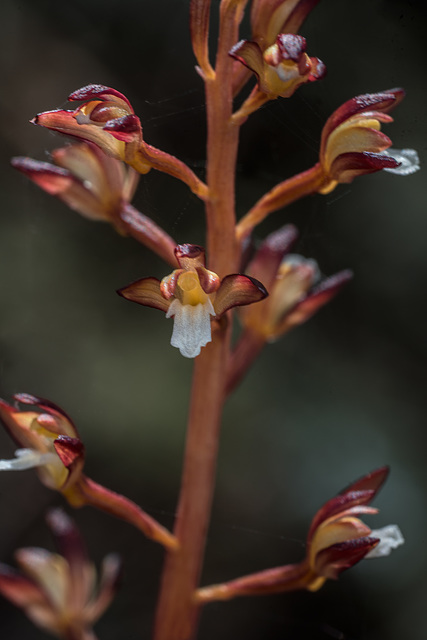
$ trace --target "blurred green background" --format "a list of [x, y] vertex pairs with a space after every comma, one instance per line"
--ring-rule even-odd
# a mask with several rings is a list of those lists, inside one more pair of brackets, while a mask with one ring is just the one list
[[[302, 558], [309, 520], [320, 505], [351, 481], [378, 466], [390, 463], [392, 475], [376, 503], [382, 511], [366, 521], [375, 528], [394, 522], [400, 524], [407, 543], [386, 560], [364, 562], [316, 594], [301, 593], [210, 605], [203, 615], [199, 640], [378, 640], [425, 640], [427, 633], [425, 610], [427, 594], [427, 490], [425, 406], [427, 250], [425, 173], [406, 178], [379, 173], [296, 204], [274, 215], [258, 229], [259, 238], [290, 220], [301, 229], [297, 252], [317, 259], [325, 275], [350, 267], [356, 276], [344, 293], [312, 320], [266, 350], [226, 408], [217, 487], [203, 579], [204, 585]], [[168, 345], [172, 326], [159, 312], [126, 303], [114, 290], [144, 275], [164, 276], [170, 269], [131, 239], [120, 238], [109, 226], [86, 221], [12, 171], [8, 158], [22, 154], [46, 161], [50, 150], [64, 144], [62, 137], [26, 124], [39, 111], [65, 106], [68, 93], [91, 82], [112, 86], [127, 95], [142, 121], [145, 139], [188, 162], [197, 171], [203, 173], [205, 136], [203, 92], [189, 44], [187, 0], [77, 0], [59, 3], [48, 0], [3, 0], [0, 48], [1, 236], [0, 393], [6, 399], [21, 391], [47, 397], [65, 408], [75, 420], [87, 449], [87, 475], [134, 499], [167, 526], [172, 526], [179, 481], [192, 364]], [[324, 81], [301, 88], [291, 100], [276, 101], [260, 111], [243, 127], [238, 172], [238, 208], [241, 215], [272, 185], [316, 162], [322, 124], [334, 109], [354, 95], [404, 85], [408, 95], [385, 130], [397, 148], [413, 147], [426, 156], [425, 10], [422, 1], [384, 0], [322, 1], [301, 29], [308, 41], [308, 53], [324, 59], [329, 71]], [[126, 525], [88, 509], [74, 513], [97, 563], [108, 551], [119, 550], [126, 560], [123, 586], [113, 606], [96, 627], [100, 640], [149, 638], [163, 551]], [[0, 475], [0, 561], [11, 563], [16, 546], [37, 545], [52, 548], [43, 513], [49, 505], [63, 504], [59, 496], [42, 487], [33, 471]], [[134, 204], [181, 242], [203, 243], [203, 214], [199, 201], [174, 179], [152, 172], [142, 179]], [[1, 638], [25, 640], [46, 637], [3, 599], [0, 603]], [[11, 458], [15, 447], [4, 433], [0, 433], [0, 457]]]

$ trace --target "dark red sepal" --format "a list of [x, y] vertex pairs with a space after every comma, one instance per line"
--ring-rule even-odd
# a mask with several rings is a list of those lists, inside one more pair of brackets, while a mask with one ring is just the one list
[[378, 545], [380, 539], [371, 537], [360, 537], [362, 538], [353, 539], [333, 545], [319, 552], [316, 556], [316, 571], [321, 575], [327, 578], [333, 579], [337, 579], [341, 572], [352, 567], [361, 560], [373, 549]]
[[339, 495], [343, 495], [349, 492], [370, 490], [374, 491], [374, 495], [376, 495], [386, 481], [390, 472], [389, 466], [385, 465], [365, 475], [341, 491]]
[[130, 114], [122, 117], [110, 120], [104, 125], [103, 129], [109, 132], [117, 139], [126, 142], [132, 142], [135, 138], [135, 134], [139, 134], [141, 131], [141, 126], [139, 118], [135, 114]]
[[110, 97], [115, 97], [126, 102], [132, 111], [132, 108], [130, 102], [123, 94], [112, 88], [99, 84], [89, 84], [71, 93], [68, 97], [68, 101], [84, 101], [96, 99], [107, 99]]
[[84, 458], [85, 450], [84, 446], [80, 439], [62, 435], [54, 440], [54, 445], [56, 452], [64, 465], [68, 470], [72, 469], [76, 462]]
[[214, 303], [214, 308], [217, 316], [220, 316], [230, 309], [236, 306], [242, 306], [262, 300], [269, 295], [263, 284], [254, 278], [245, 275], [237, 274], [230, 274], [223, 279], [216, 295]]
[[298, 230], [294, 225], [288, 224], [269, 235], [262, 243], [251, 262], [249, 263], [247, 271], [255, 278], [263, 283], [267, 289], [271, 289], [275, 280], [277, 272], [284, 257], [291, 249], [298, 238]]
[[375, 495], [376, 491], [365, 489], [367, 490], [351, 491], [344, 494], [340, 494], [331, 499], [320, 508], [314, 517], [311, 524], [307, 538], [307, 541], [310, 542], [314, 533], [317, 529], [324, 521], [349, 509], [356, 506], [367, 505], [372, 501]]
[[403, 99], [405, 95], [404, 89], [396, 88], [382, 92], [359, 95], [347, 101], [332, 114], [325, 124], [322, 135], [322, 139], [326, 140], [330, 133], [343, 122], [355, 115], [359, 113], [373, 111], [388, 112], [400, 103]]

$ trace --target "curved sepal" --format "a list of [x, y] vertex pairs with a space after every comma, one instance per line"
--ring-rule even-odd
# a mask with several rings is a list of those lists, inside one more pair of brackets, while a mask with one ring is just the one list
[[255, 279], [245, 275], [237, 274], [232, 274], [225, 277], [222, 281], [215, 298], [214, 303], [215, 315], [220, 316], [233, 307], [251, 304], [259, 301], [267, 297], [268, 293], [262, 283]]
[[324, 549], [317, 554], [315, 566], [318, 573], [325, 578], [333, 579], [337, 579], [340, 573], [345, 570], [350, 568], [360, 561], [379, 544], [379, 539], [366, 536], [336, 544]]
[[166, 300], [161, 293], [160, 286], [160, 282], [157, 278], [151, 277], [147, 277], [136, 281], [128, 286], [122, 288], [117, 291], [118, 295], [126, 299], [142, 305], [158, 309], [166, 313], [168, 310], [170, 305], [170, 301]]

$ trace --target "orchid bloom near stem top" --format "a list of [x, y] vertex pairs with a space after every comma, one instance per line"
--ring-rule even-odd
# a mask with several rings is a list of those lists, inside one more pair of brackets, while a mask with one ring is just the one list
[[400, 103], [405, 96], [403, 89], [394, 89], [382, 92], [357, 96], [346, 102], [330, 116], [323, 128], [320, 153], [320, 163], [324, 176], [324, 181], [319, 191], [326, 194], [334, 189], [338, 183], [349, 183], [357, 176], [372, 173], [383, 169], [404, 175], [414, 172], [419, 168], [418, 156], [414, 150], [394, 151], [389, 148], [393, 142], [381, 131], [381, 123], [389, 123], [394, 120], [387, 113]]
[[42, 483], [49, 488], [61, 492], [73, 507], [92, 506], [126, 521], [139, 529], [148, 537], [172, 549], [176, 548], [176, 540], [168, 531], [130, 500], [96, 483], [83, 474], [85, 451], [75, 426], [65, 412], [52, 402], [23, 393], [14, 395], [15, 400], [21, 404], [34, 406], [37, 410], [26, 411], [0, 400], [0, 418], [13, 439], [20, 447], [15, 453], [15, 458], [11, 460], [0, 460], [0, 471], [36, 469]]
[[298, 236], [297, 229], [290, 224], [268, 236], [261, 245], [255, 256], [248, 266], [247, 271], [251, 276], [262, 280], [269, 291], [269, 297], [257, 305], [240, 309], [239, 314], [243, 326], [268, 341], [275, 340], [293, 327], [306, 321], [321, 307], [332, 299], [353, 276], [348, 269], [328, 278], [322, 278], [316, 261], [289, 252]]
[[118, 160], [124, 161], [141, 174], [146, 174], [153, 168], [178, 178], [188, 185], [193, 192], [201, 198], [205, 198], [207, 194], [207, 187], [193, 172], [187, 165], [171, 155], [147, 144], [143, 138], [141, 123], [129, 101], [123, 94], [112, 88], [96, 84], [91, 84], [75, 91], [68, 97], [68, 101], [80, 101], [84, 103], [73, 110], [58, 109], [39, 113], [31, 122], [49, 129], [96, 144], [106, 154]]
[[179, 349], [183, 356], [193, 358], [199, 355], [201, 348], [211, 341], [211, 317], [219, 318], [233, 307], [251, 304], [267, 297], [267, 292], [263, 285], [253, 278], [239, 274], [228, 275], [221, 280], [218, 275], [206, 269], [204, 248], [191, 244], [185, 244], [176, 246], [175, 254], [180, 268], [175, 270], [161, 281], [155, 278], [143, 278], [119, 290], [118, 293], [125, 298], [143, 305], [156, 308], [166, 313], [166, 317], [174, 317], [174, 326], [171, 344]]
[[[282, 33], [278, 35], [276, 42], [263, 51], [257, 42], [243, 40], [234, 46], [230, 52], [231, 56], [246, 66], [257, 76], [259, 91], [269, 99], [280, 97], [290, 97], [301, 84], [321, 79], [326, 74], [326, 66], [317, 58], [309, 57], [306, 52], [306, 40], [302, 36]], [[250, 99], [254, 101], [254, 96]]]
[[307, 538], [306, 556], [304, 560], [297, 564], [279, 567], [243, 577], [229, 582], [199, 589], [196, 593], [196, 600], [201, 603], [217, 600], [224, 600], [239, 596], [259, 595], [305, 589], [316, 592], [328, 579], [337, 579], [340, 573], [356, 564], [364, 558], [384, 557], [404, 542], [402, 534], [397, 526], [393, 525], [374, 531], [359, 519], [360, 515], [376, 514], [378, 510], [369, 506], [388, 476], [388, 468], [384, 467], [366, 475], [322, 506], [313, 518]]
[[24, 548], [16, 551], [15, 556], [22, 573], [0, 563], [0, 594], [22, 609], [31, 621], [40, 628], [64, 640], [96, 640], [91, 628], [109, 606], [116, 592], [121, 572], [121, 560], [115, 553], [106, 556], [102, 565], [99, 587], [96, 589], [96, 574], [95, 567], [89, 559], [83, 540], [73, 521], [60, 508], [49, 512], [47, 521], [61, 555], [39, 548]]

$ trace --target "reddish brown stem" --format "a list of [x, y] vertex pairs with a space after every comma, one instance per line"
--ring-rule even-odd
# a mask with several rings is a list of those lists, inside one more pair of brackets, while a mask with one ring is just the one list
[[319, 162], [315, 166], [304, 172], [292, 177], [285, 181], [280, 183], [263, 196], [239, 222], [236, 228], [236, 235], [239, 242], [242, 242], [253, 230], [256, 226], [260, 223], [272, 212], [284, 207], [297, 200], [303, 197], [317, 192], [323, 184], [325, 179], [323, 170]]
[[[194, 600], [202, 565], [215, 481], [219, 434], [224, 398], [225, 373], [229, 351], [230, 331], [226, 319], [213, 325], [212, 343], [203, 349], [195, 364], [184, 464], [177, 519], [174, 533], [181, 547], [175, 554], [169, 553], [165, 565], [156, 617], [154, 640], [190, 640], [195, 637], [198, 620], [199, 609]], [[232, 60], [227, 54], [238, 39], [238, 29], [246, 0], [222, 0], [220, 10], [220, 28], [215, 73], [205, 77], [208, 130], [207, 153], [207, 175], [208, 195], [206, 203], [208, 266], [221, 277], [235, 271], [239, 261], [239, 252], [235, 237], [235, 172], [239, 127], [231, 122], [232, 110]]]
[[226, 388], [226, 395], [229, 395], [240, 383], [246, 374], [250, 367], [265, 345], [265, 338], [261, 335], [254, 332], [247, 328], [240, 337], [229, 359], [229, 365], [227, 369]]
[[176, 269], [177, 263], [174, 251], [177, 243], [160, 227], [150, 218], [139, 212], [131, 204], [126, 204], [120, 213], [120, 220], [118, 224], [119, 231], [131, 236], [154, 252]]
[[195, 363], [185, 457], [180, 497], [174, 533], [181, 545], [177, 552], [168, 554], [165, 566], [155, 626], [155, 640], [189, 640], [194, 637], [198, 617], [199, 609], [194, 600], [194, 593], [198, 584], [203, 558], [215, 481], [216, 465], [224, 392], [224, 363], [228, 352], [229, 332], [226, 321], [215, 329], [212, 343], [205, 347], [197, 358]]
[[176, 550], [177, 546], [177, 540], [171, 533], [150, 516], [131, 500], [104, 487], [83, 475], [82, 475], [76, 483], [71, 487], [69, 492], [64, 492], [64, 494], [72, 505], [77, 507], [86, 506], [92, 506], [123, 520], [134, 526], [144, 533], [146, 536], [172, 550]]

